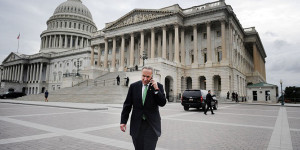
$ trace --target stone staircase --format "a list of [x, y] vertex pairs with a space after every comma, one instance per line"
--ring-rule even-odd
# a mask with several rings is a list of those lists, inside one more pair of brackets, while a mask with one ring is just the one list
[[[69, 87], [54, 91], [49, 91], [49, 96], [48, 100], [56, 102], [72, 102], [85, 103], [89, 103], [118, 104], [123, 103], [127, 95], [128, 87], [124, 86], [125, 82], [126, 72], [109, 72], [93, 80], [91, 79], [85, 81], [73, 87]], [[18, 98], [17, 100], [43, 101], [44, 101], [44, 94], [38, 94], [36, 95], [30, 95]], [[119, 74], [121, 83], [118, 87], [117, 83], [116, 78]]]
[[[115, 85], [113, 86], [80, 86], [65, 88], [55, 91], [49, 92], [49, 95], [48, 100], [51, 102], [68, 102], [87, 103], [92, 103], [113, 104], [119, 104], [123, 103], [126, 97], [128, 89], [128, 87], [124, 86], [119, 86]], [[17, 100], [41, 101], [44, 101], [44, 94], [38, 94], [36, 95], [30, 95], [18, 98]]]

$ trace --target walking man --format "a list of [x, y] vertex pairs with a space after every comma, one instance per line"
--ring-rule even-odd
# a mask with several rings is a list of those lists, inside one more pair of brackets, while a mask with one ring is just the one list
[[129, 88], [127, 96], [123, 105], [123, 109], [121, 115], [120, 129], [124, 132], [126, 131], [126, 125], [132, 108], [130, 127], [130, 134], [132, 138], [135, 150], [155, 150], [156, 145], [158, 140], [161, 134], [161, 119], [159, 111], [159, 106], [163, 107], [166, 103], [165, 93], [162, 85], [154, 80], [153, 79], [153, 67], [143, 67], [142, 72], [142, 78], [141, 80], [131, 84]]
[[48, 102], [48, 96], [49, 94], [47, 90], [46, 90], [44, 94], [45, 98], [45, 102]]
[[119, 75], [116, 77], [117, 81], [117, 85], [120, 85], [120, 79]]
[[213, 100], [212, 96], [211, 95], [211, 91], [209, 90], [207, 95], [206, 96], [206, 102], [207, 108], [205, 110], [204, 114], [206, 115], [208, 114], [206, 114], [208, 109], [212, 110], [211, 111], [211, 114], [214, 114], [211, 104], [211, 103]]

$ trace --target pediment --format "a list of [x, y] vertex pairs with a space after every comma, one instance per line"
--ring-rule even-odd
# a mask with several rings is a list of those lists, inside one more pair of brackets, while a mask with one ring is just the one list
[[18, 60], [22, 59], [23, 58], [19, 55], [13, 52], [11, 53], [4, 59], [3, 63], [5, 63]]
[[140, 9], [136, 9], [128, 13], [114, 22], [110, 23], [109, 24], [106, 28], [106, 30], [114, 29], [117, 28], [134, 24], [151, 20], [166, 16], [171, 15], [177, 13], [173, 11], [159, 10], [148, 10]]

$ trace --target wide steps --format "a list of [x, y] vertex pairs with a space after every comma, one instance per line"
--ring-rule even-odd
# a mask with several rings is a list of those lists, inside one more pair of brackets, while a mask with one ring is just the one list
[[[77, 86], [79, 87], [74, 87], [66, 88], [55, 91], [49, 92], [49, 96], [48, 99], [49, 101], [58, 102], [70, 102], [87, 103], [91, 103], [118, 104], [123, 103], [126, 97], [128, 89], [128, 87], [122, 86], [107, 86], [103, 87], [89, 86], [83, 87], [85, 86]], [[18, 98], [18, 100], [42, 101], [44, 101], [44, 94], [38, 94], [36, 95], [30, 95]]]

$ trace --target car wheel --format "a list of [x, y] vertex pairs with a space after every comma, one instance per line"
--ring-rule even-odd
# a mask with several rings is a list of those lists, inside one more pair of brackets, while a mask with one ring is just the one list
[[184, 110], [187, 111], [189, 110], [189, 107], [188, 106], [184, 106]]
[[217, 110], [218, 106], [218, 103], [215, 103], [214, 108], [214, 110]]

